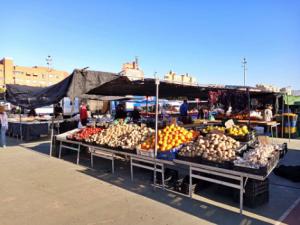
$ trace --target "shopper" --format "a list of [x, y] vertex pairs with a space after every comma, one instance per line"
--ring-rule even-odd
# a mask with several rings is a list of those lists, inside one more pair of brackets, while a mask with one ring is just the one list
[[88, 116], [87, 107], [85, 103], [83, 101], [80, 107], [80, 121], [82, 126], [86, 126], [88, 121]]
[[118, 119], [125, 119], [127, 116], [127, 114], [123, 105], [121, 104], [119, 104], [116, 109], [115, 120]]
[[61, 103], [57, 103], [54, 108], [54, 117], [56, 118], [61, 116], [62, 118], [63, 114], [63, 109], [60, 104]]
[[268, 122], [272, 120], [273, 116], [273, 114], [272, 109], [273, 109], [272, 105], [267, 105], [265, 110], [264, 111], [264, 120]]
[[36, 117], [37, 115], [35, 109], [31, 109], [28, 114], [28, 117]]
[[8, 129], [8, 119], [7, 115], [5, 111], [5, 107], [4, 106], [0, 106], [0, 114], [1, 130], [1, 144], [4, 149], [6, 146], [6, 132]]
[[134, 123], [140, 122], [139, 121], [141, 118], [139, 110], [136, 105], [135, 107], [134, 105], [134, 109], [131, 114], [131, 118]]

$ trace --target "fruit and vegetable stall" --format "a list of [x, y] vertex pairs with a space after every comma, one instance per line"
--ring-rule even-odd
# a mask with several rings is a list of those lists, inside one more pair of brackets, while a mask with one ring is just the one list
[[[95, 156], [107, 159], [112, 161], [112, 171], [114, 171], [114, 160], [121, 155], [130, 160], [131, 179], [133, 179], [134, 168], [138, 167], [153, 171], [153, 180], [155, 186], [171, 191], [165, 182], [165, 172], [170, 167], [180, 170], [183, 166], [187, 172], [187, 187], [181, 189], [192, 198], [194, 179], [215, 183], [239, 190], [240, 213], [242, 213], [244, 196], [244, 192], [247, 188], [247, 184], [255, 181], [264, 182], [287, 151], [287, 145], [276, 145], [269, 143], [266, 138], [256, 138], [255, 133], [250, 126], [237, 125], [233, 123], [224, 126], [208, 126], [202, 125], [195, 130], [189, 129], [172, 122], [158, 129], [159, 117], [158, 102], [160, 97], [199, 97], [204, 89], [197, 86], [188, 86], [161, 82], [157, 79], [145, 79], [141, 81], [131, 81], [124, 76], [104, 84], [88, 92], [87, 94], [114, 96], [132, 95], [147, 96], [155, 96], [155, 130], [143, 124], [132, 124], [121, 121], [112, 123], [96, 128], [84, 128], [56, 136], [56, 140], [60, 142], [59, 157], [61, 159], [61, 153], [64, 148], [77, 151], [77, 162], [78, 164], [81, 147], [88, 148], [91, 155], [91, 166], [93, 166]], [[248, 87], [241, 94], [242, 98], [237, 98], [236, 105], [250, 106], [250, 91]], [[214, 93], [209, 93], [214, 100]]]
[[[134, 167], [141, 167], [147, 169], [153, 170], [156, 177], [156, 173], [161, 174], [162, 179], [161, 185], [155, 184], [163, 189], [167, 189], [164, 178], [165, 170], [170, 166], [174, 168], [185, 166], [188, 168], [190, 181], [190, 188], [186, 194], [192, 197], [193, 178], [195, 178], [224, 185], [241, 190], [240, 194], [243, 195], [244, 188], [248, 179], [259, 180], [264, 181], [278, 163], [280, 158], [287, 152], [287, 145], [276, 145], [264, 143], [260, 143], [252, 133], [246, 126], [235, 126], [228, 128], [217, 126], [208, 126], [198, 131], [186, 129], [175, 124], [171, 124], [162, 129], [158, 130], [157, 154], [155, 154], [155, 130], [144, 125], [128, 124], [121, 121], [118, 123], [113, 123], [99, 127], [87, 127], [73, 130], [63, 134], [57, 135], [56, 139], [61, 142], [59, 153], [61, 159], [61, 151], [65, 148], [76, 151], [78, 154], [77, 163], [79, 163], [79, 154], [83, 146], [88, 148], [91, 154], [91, 162], [93, 166], [95, 156], [111, 160], [114, 168], [114, 160], [120, 156], [126, 156], [130, 158], [131, 175], [133, 180], [133, 173]], [[240, 208], [242, 211], [243, 198], [241, 197]]]

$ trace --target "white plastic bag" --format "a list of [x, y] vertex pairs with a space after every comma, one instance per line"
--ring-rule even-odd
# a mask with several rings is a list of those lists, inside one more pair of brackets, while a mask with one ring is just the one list
[[81, 121], [78, 122], [78, 127], [79, 129], [83, 127]]

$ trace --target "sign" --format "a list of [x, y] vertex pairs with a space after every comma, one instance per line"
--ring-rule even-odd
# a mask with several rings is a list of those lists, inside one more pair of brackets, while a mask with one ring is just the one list
[[258, 136], [257, 138], [259, 143], [263, 145], [265, 145], [269, 144], [269, 137], [267, 136]]
[[235, 125], [233, 120], [231, 119], [225, 122], [225, 126], [226, 128], [230, 128], [234, 126]]

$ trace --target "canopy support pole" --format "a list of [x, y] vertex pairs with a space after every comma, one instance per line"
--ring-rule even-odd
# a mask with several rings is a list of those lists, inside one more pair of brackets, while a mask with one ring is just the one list
[[19, 117], [20, 127], [20, 140], [22, 141], [23, 140], [22, 127], [22, 110], [20, 106], [19, 105], [20, 109]]
[[248, 127], [250, 130], [250, 117], [251, 103], [251, 99], [250, 95], [249, 88], [247, 88], [247, 92], [248, 102]]
[[53, 114], [51, 120], [51, 138], [50, 145], [50, 149], [49, 153], [50, 157], [52, 157], [53, 147], [53, 143], [54, 129], [54, 104], [53, 107]]
[[148, 118], [148, 96], [146, 96], [146, 115]]
[[290, 125], [290, 116], [289, 115], [290, 111], [289, 104], [288, 93], [287, 95], [287, 105], [288, 119], [288, 125], [289, 139], [289, 143], [291, 138]]
[[285, 99], [285, 95], [282, 95], [282, 115], [281, 113], [282, 117], [281, 132], [281, 136], [283, 139], [284, 135], [284, 111]]
[[[156, 185], [156, 173], [157, 167], [156, 163], [157, 151], [158, 145], [157, 147], [158, 141], [158, 111], [159, 95], [159, 80], [158, 77], [155, 81], [156, 87], [156, 92], [155, 113], [155, 151], [154, 158], [155, 162], [154, 169], [154, 188]], [[162, 175], [164, 172], [165, 171], [162, 171]]]

